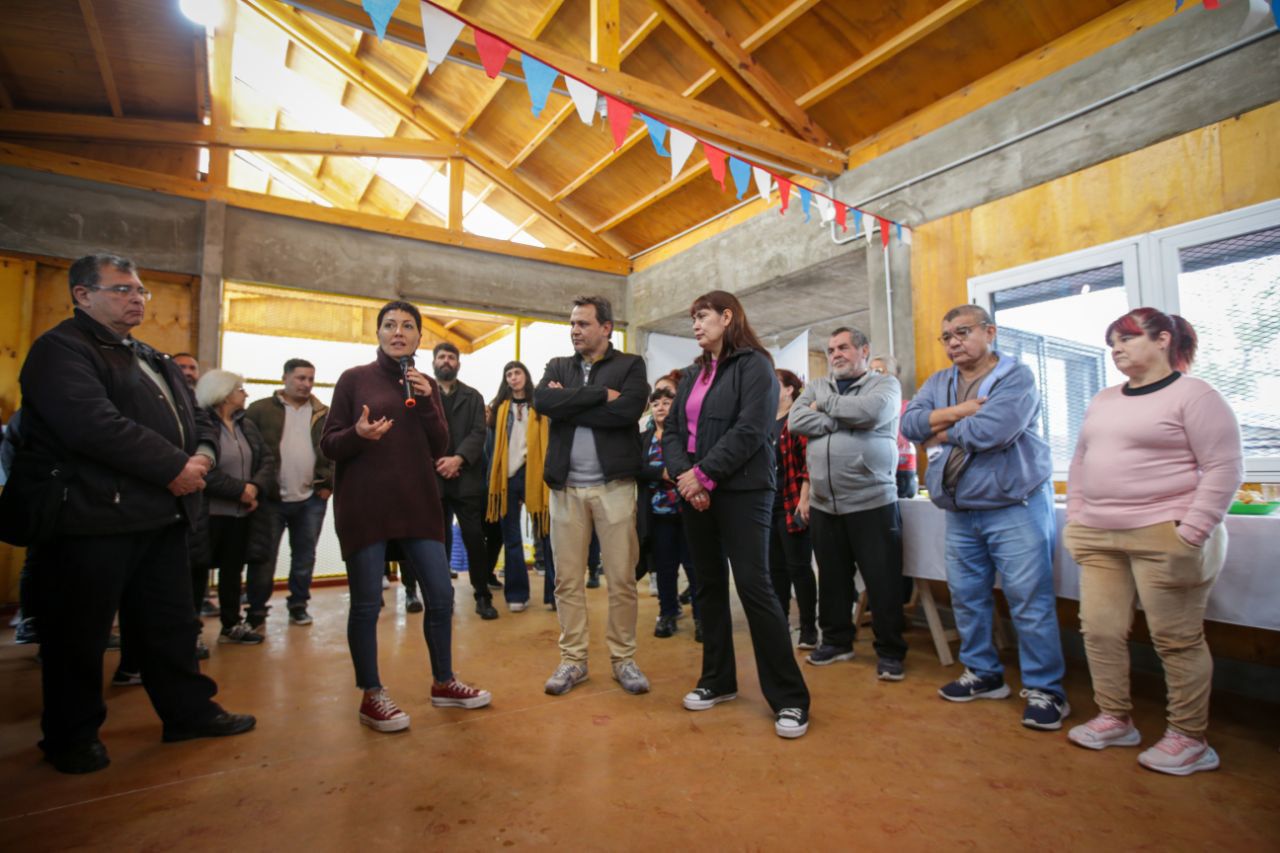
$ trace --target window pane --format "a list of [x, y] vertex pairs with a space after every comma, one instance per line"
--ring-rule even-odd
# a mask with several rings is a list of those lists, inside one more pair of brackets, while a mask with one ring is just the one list
[[1280, 228], [1273, 228], [1179, 250], [1182, 272], [1178, 275], [1179, 310], [1196, 329], [1200, 346], [1192, 372], [1214, 385], [1231, 404], [1240, 422], [1246, 457], [1280, 458]]
[[1027, 363], [1036, 377], [1042, 399], [1041, 434], [1051, 447], [1055, 470], [1064, 471], [1069, 465], [1087, 405], [1101, 388], [1124, 380], [1112, 363], [1104, 339], [1106, 327], [1129, 309], [1124, 283], [1122, 264], [1118, 263], [994, 292], [992, 298], [993, 318], [999, 328], [996, 348]]

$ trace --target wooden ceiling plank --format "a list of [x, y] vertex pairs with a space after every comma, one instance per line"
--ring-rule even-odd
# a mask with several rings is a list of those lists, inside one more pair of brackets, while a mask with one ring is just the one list
[[[517, 167], [532, 155], [553, 132], [569, 117], [577, 113], [572, 101], [566, 101], [511, 160], [507, 163], [507, 167], [513, 169]], [[650, 14], [643, 24], [620, 46], [620, 61], [626, 59], [661, 23], [661, 17], [655, 12]]]
[[[579, 79], [597, 90], [633, 104], [638, 109], [714, 142], [742, 150], [746, 155], [773, 161], [796, 172], [834, 177], [842, 173], [844, 164], [842, 152], [822, 148], [778, 130], [768, 128], [706, 103], [675, 98], [670, 90], [624, 73], [608, 71], [588, 61], [486, 22], [481, 27], [509, 44], [518, 51], [531, 53], [551, 65]], [[357, 5], [340, 0], [296, 0], [298, 8], [325, 10], [326, 16], [339, 18], [353, 27], [367, 26], [367, 15]], [[411, 45], [422, 44], [422, 29], [394, 19], [388, 29]], [[243, 0], [271, 17], [271, 8], [278, 10], [275, 18], [301, 17], [292, 11], [280, 13], [281, 6], [271, 0]], [[471, 158], [474, 164], [490, 172], [489, 163], [502, 170], [495, 158], [484, 151], [484, 163]], [[574, 233], [594, 250], [601, 241], [595, 234]], [[548, 211], [552, 220], [567, 229], [566, 215]], [[474, 19], [458, 11], [457, 16], [471, 27]], [[420, 102], [415, 102], [420, 114], [428, 109]], [[371, 76], [369, 69], [363, 68], [356, 72]], [[480, 149], [474, 141], [466, 142]]]
[[[335, 47], [333, 41], [296, 11], [271, 0], [243, 0], [246, 4], [278, 26], [292, 38], [332, 66], [353, 83], [360, 86], [424, 132], [439, 137], [453, 137], [468, 160], [549, 220], [579, 240], [602, 257], [620, 260], [624, 257], [610, 242], [596, 235], [582, 222], [552, 203], [522, 177], [506, 167], [490, 153], [472, 140], [456, 137], [452, 129], [422, 101], [408, 96], [376, 72]], [[421, 30], [417, 27], [417, 38], [421, 43]]]
[[14, 110], [14, 103], [7, 89], [3, 84], [3, 81], [0, 81], [0, 108], [7, 110]]
[[675, 180], [667, 182], [616, 213], [608, 219], [592, 227], [601, 233], [608, 231], [678, 190], [709, 170], [707, 161], [705, 159], [688, 166]]
[[831, 147], [835, 144], [829, 135], [801, 108], [772, 75], [754, 59], [752, 55], [739, 44], [716, 18], [697, 0], [663, 0], [664, 4], [683, 20], [688, 27], [707, 44], [727, 63], [735, 77], [743, 81], [770, 109], [773, 115], [779, 116], [782, 123], [800, 137], [820, 146]]
[[620, 71], [621, 56], [619, 0], [590, 0], [590, 60], [610, 71]]
[[411, 97], [416, 95], [421, 84], [428, 72], [430, 63], [429, 59], [424, 53], [423, 57], [419, 65], [410, 78], [410, 81], [405, 90], [405, 94]]
[[0, 136], [57, 139], [86, 142], [132, 142], [158, 145], [207, 146], [299, 154], [320, 154], [326, 156], [366, 156], [434, 160], [460, 156], [464, 152], [455, 139], [418, 139], [395, 136], [389, 137], [354, 136], [264, 128], [231, 127], [147, 119], [119, 119], [90, 115], [18, 110], [0, 111]]
[[741, 44], [742, 49], [748, 52], [752, 52], [775, 36], [804, 14], [817, 5], [822, 0], [795, 0], [781, 10], [745, 39]]
[[195, 107], [194, 114], [197, 122], [204, 122], [209, 95], [208, 80], [208, 61], [206, 37], [202, 29], [193, 39], [193, 57], [195, 84]]
[[[236, 15], [239, 4], [234, 0], [219, 0], [223, 5], [222, 23], [215, 30], [213, 40], [213, 52], [210, 58], [209, 78], [210, 96], [210, 120], [212, 128], [228, 128], [232, 126], [232, 94], [234, 81], [232, 64], [233, 56], [233, 40], [236, 27]], [[208, 179], [213, 186], [226, 187], [228, 182], [230, 158], [230, 150], [224, 147], [211, 148]]]
[[454, 158], [449, 161], [449, 199], [446, 224], [450, 230], [459, 231], [463, 230], [463, 209], [465, 178], [465, 172], [464, 161], [460, 158]]
[[796, 99], [798, 106], [806, 109], [852, 83], [976, 6], [984, 0], [950, 0], [946, 4], [918, 21], [880, 43], [869, 52]]
[[626, 260], [596, 257], [553, 249], [545, 249], [464, 233], [456, 234], [441, 227], [393, 220], [386, 217], [266, 196], [258, 193], [213, 186], [205, 182], [180, 178], [161, 173], [32, 148], [0, 140], [0, 164], [51, 174], [56, 174], [165, 193], [199, 200], [218, 199], [236, 207], [385, 234], [573, 267], [625, 275], [631, 266]]
[[92, 0], [79, 0], [79, 5], [91, 43], [102, 81], [113, 116], [122, 118], [123, 112], [117, 87], [102, 32], [97, 19]]
[[[466, 134], [474, 124], [482, 115], [506, 82], [507, 78], [500, 76], [489, 82], [488, 89], [460, 127], [459, 134]], [[551, 22], [563, 4], [566, 0], [553, 0], [531, 28], [528, 34], [530, 38], [536, 39]]]

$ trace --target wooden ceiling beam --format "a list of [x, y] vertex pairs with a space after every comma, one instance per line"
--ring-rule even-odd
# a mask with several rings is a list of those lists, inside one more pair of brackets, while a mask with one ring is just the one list
[[300, 167], [283, 155], [269, 152], [254, 152], [269, 164], [308, 189], [338, 207], [353, 210], [358, 206], [357, 200], [344, 190], [314, 175], [308, 170]]
[[[481, 27], [511, 45], [517, 51], [530, 53], [547, 63], [579, 79], [599, 91], [633, 104], [636, 108], [708, 140], [740, 150], [746, 155], [773, 162], [799, 173], [834, 177], [844, 172], [843, 152], [823, 148], [780, 131], [768, 128], [706, 103], [682, 100], [667, 89], [621, 72], [610, 71], [581, 58], [560, 51], [548, 45], [485, 22]], [[297, 0], [298, 8], [312, 9], [356, 27], [367, 26], [368, 17], [358, 5], [340, 0]], [[401, 20], [393, 20], [387, 30], [409, 45], [423, 45], [421, 29]], [[271, 0], [243, 0], [249, 5], [260, 10], [280, 7]], [[592, 235], [584, 244], [595, 250], [600, 238]], [[474, 27], [474, 19], [458, 11], [457, 17]], [[550, 218], [564, 228], [562, 216]], [[301, 19], [297, 13], [289, 11], [288, 15]], [[419, 111], [425, 111], [422, 103], [417, 101]], [[461, 40], [471, 37], [465, 30]], [[585, 235], [573, 233], [580, 241]], [[486, 164], [476, 163], [488, 171]], [[368, 76], [369, 69], [360, 69]]]
[[101, 29], [97, 20], [92, 0], [79, 0], [79, 7], [82, 14], [113, 117], [123, 117], [121, 102]]
[[0, 164], [51, 174], [56, 174], [201, 200], [217, 199], [236, 207], [385, 234], [573, 267], [624, 275], [630, 271], [629, 261], [597, 257], [552, 249], [539, 248], [465, 233], [455, 233], [441, 227], [394, 220], [386, 217], [266, 196], [259, 193], [213, 186], [206, 182], [180, 178], [161, 173], [32, 148], [0, 140]]
[[979, 4], [983, 0], [950, 0], [946, 4], [899, 32], [894, 34], [875, 46], [872, 50], [796, 99], [797, 104], [804, 109], [828, 97], [898, 55], [929, 35]]
[[7, 89], [4, 85], [2, 80], [0, 80], [0, 109], [9, 110], [14, 110], [14, 103]]
[[822, 0], [794, 0], [777, 13], [741, 42], [742, 49], [750, 53], [771, 39], [808, 11], [818, 4]]
[[[507, 164], [508, 168], [515, 168], [528, 159], [555, 130], [569, 117], [576, 114], [576, 109], [572, 101], [566, 101]], [[620, 46], [620, 61], [626, 59], [661, 23], [661, 17], [655, 12], [650, 14], [631, 36]]]
[[458, 347], [463, 354], [470, 354], [473, 350], [473, 344], [471, 340], [450, 330], [447, 326], [428, 316], [421, 316], [423, 331], [431, 333], [443, 340], [448, 341]]
[[[465, 134], [483, 114], [489, 105], [501, 90], [508, 79], [500, 76], [488, 83], [487, 90], [459, 129], [459, 134]], [[566, 0], [554, 0], [529, 30], [529, 38], [537, 39], [551, 22], [563, 4]]]
[[[213, 52], [210, 58], [209, 78], [210, 96], [210, 120], [212, 128], [228, 128], [232, 126], [232, 94], [234, 81], [232, 64], [233, 58], [233, 41], [236, 25], [236, 15], [239, 3], [234, 0], [216, 0], [224, 5], [222, 21], [215, 30], [213, 40]], [[230, 163], [230, 149], [223, 147], [210, 148], [208, 181], [212, 184], [221, 187], [227, 187]]]
[[666, 9], [681, 19], [686, 26], [678, 32], [692, 32], [702, 49], [708, 45], [728, 66], [732, 75], [743, 82], [769, 109], [765, 117], [777, 116], [781, 125], [789, 128], [798, 136], [816, 145], [834, 147], [833, 140], [795, 101], [769, 72], [755, 61], [753, 57], [698, 0], [653, 0], [659, 10]]
[[[407, 95], [367, 65], [357, 61], [336, 47], [330, 38], [296, 11], [272, 0], [241, 0], [279, 27], [293, 39], [323, 60], [353, 83], [361, 87], [425, 133], [442, 138], [453, 138], [468, 161], [492, 178], [546, 218], [604, 258], [624, 260], [622, 254], [608, 241], [594, 234], [584, 223], [551, 202], [525, 179], [506, 167], [489, 152], [471, 140], [459, 137], [437, 113], [421, 101]], [[367, 20], [367, 15], [356, 7], [351, 8]], [[417, 28], [418, 43], [421, 43], [421, 29]]]
[[0, 134], [9, 137], [42, 138], [89, 142], [131, 142], [158, 145], [203, 146], [330, 156], [367, 156], [435, 160], [459, 156], [464, 152], [456, 140], [357, 136], [262, 128], [231, 127], [145, 119], [118, 119], [99, 116], [34, 111], [0, 110]]
[[205, 120], [209, 94], [208, 81], [208, 61], [206, 37], [202, 28], [197, 36], [193, 37], [193, 61], [195, 73], [195, 107], [194, 114], [196, 121], [201, 123]]
[[449, 194], [446, 226], [453, 231], [463, 231], [463, 209], [465, 178], [465, 172], [464, 161], [460, 158], [454, 158], [449, 161]]
[[610, 71], [619, 71], [621, 62], [620, 19], [619, 0], [590, 0], [590, 60]]

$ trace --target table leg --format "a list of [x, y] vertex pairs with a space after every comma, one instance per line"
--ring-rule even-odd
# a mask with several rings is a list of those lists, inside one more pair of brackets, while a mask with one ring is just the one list
[[931, 589], [931, 581], [916, 578], [916, 585], [919, 595], [919, 600], [924, 610], [927, 623], [940, 663], [945, 666], [950, 666], [955, 662], [949, 647], [948, 632], [943, 627]]

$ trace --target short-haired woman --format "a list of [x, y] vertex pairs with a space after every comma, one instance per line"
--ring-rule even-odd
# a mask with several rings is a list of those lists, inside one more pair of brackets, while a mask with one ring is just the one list
[[785, 616], [789, 617], [793, 585], [798, 609], [800, 626], [797, 649], [813, 649], [817, 647], [817, 584], [812, 565], [813, 554], [809, 531], [809, 480], [806, 457], [807, 437], [790, 432], [787, 418], [795, 401], [804, 390], [804, 384], [794, 372], [779, 368], [776, 372], [780, 384], [779, 399], [774, 429], [777, 463], [777, 488], [773, 506], [770, 539], [769, 564], [772, 582]]
[[1101, 391], [1088, 407], [1070, 468], [1065, 544], [1080, 567], [1081, 623], [1099, 716], [1069, 732], [1071, 742], [1091, 749], [1139, 745], [1141, 738], [1131, 719], [1128, 640], [1136, 600], [1141, 603], [1156, 652], [1161, 659], [1168, 687], [1167, 728], [1161, 740], [1138, 756], [1140, 765], [1164, 773], [1182, 776], [1219, 767], [1219, 758], [1206, 740], [1213, 663], [1202, 628], [1210, 590], [1224, 562], [1228, 541], [1223, 519], [1244, 474], [1239, 424], [1226, 400], [1207, 382], [1186, 375], [1196, 354], [1197, 336], [1185, 319], [1150, 308], [1136, 308], [1113, 322], [1105, 333], [1114, 363], [1128, 381]]
[[490, 703], [490, 693], [463, 684], [453, 673], [451, 653], [452, 586], [444, 546], [443, 513], [434, 464], [447, 448], [448, 430], [437, 383], [412, 365], [421, 337], [421, 316], [416, 306], [396, 300], [383, 306], [377, 317], [378, 349], [374, 363], [346, 370], [339, 378], [321, 442], [321, 451], [336, 463], [334, 493], [336, 530], [347, 569], [351, 600], [347, 635], [358, 686], [364, 691], [360, 711], [360, 722], [380, 732], [407, 729], [411, 718], [391, 700], [379, 677], [376, 627], [381, 604], [384, 559], [389, 541], [398, 545], [402, 569], [412, 573], [425, 598], [426, 612], [423, 627], [432, 671], [431, 704], [438, 707], [480, 708]]
[[251, 517], [256, 517], [259, 499], [276, 498], [277, 474], [275, 454], [267, 445], [255, 423], [245, 417], [246, 393], [242, 376], [223, 370], [214, 369], [201, 376], [195, 387], [196, 400], [219, 430], [217, 463], [206, 476], [203, 504], [207, 513], [208, 548], [203, 560], [192, 566], [197, 614], [203, 602], [203, 591], [210, 567], [218, 569], [218, 596], [222, 628], [217, 642], [252, 645], [264, 641], [259, 626], [246, 624], [240, 617], [242, 574], [249, 557]]
[[525, 611], [530, 597], [530, 586], [521, 530], [521, 507], [523, 503], [533, 525], [535, 539], [541, 543], [545, 568], [543, 603], [554, 610], [555, 568], [549, 542], [549, 488], [543, 480], [543, 465], [546, 456], [548, 436], [548, 420], [532, 408], [533, 383], [527, 367], [519, 361], [510, 361], [504, 367], [502, 384], [490, 407], [494, 433], [494, 445], [490, 470], [486, 519], [500, 523], [505, 551], [504, 566], [504, 596], [511, 612]]
[[730, 566], [748, 624], [763, 693], [775, 716], [775, 733], [784, 738], [800, 737], [808, 730], [810, 697], [792, 650], [788, 625], [771, 583], [768, 565], [768, 543], [776, 476], [772, 433], [780, 389], [769, 354], [750, 326], [739, 300], [725, 291], [713, 291], [696, 298], [690, 309], [694, 335], [704, 353], [686, 370], [670, 412], [663, 438], [664, 460], [687, 506], [682, 514], [698, 578], [698, 596], [704, 635], [702, 673], [696, 688], [683, 698], [686, 710], [704, 711], [738, 696], [728, 581]]

